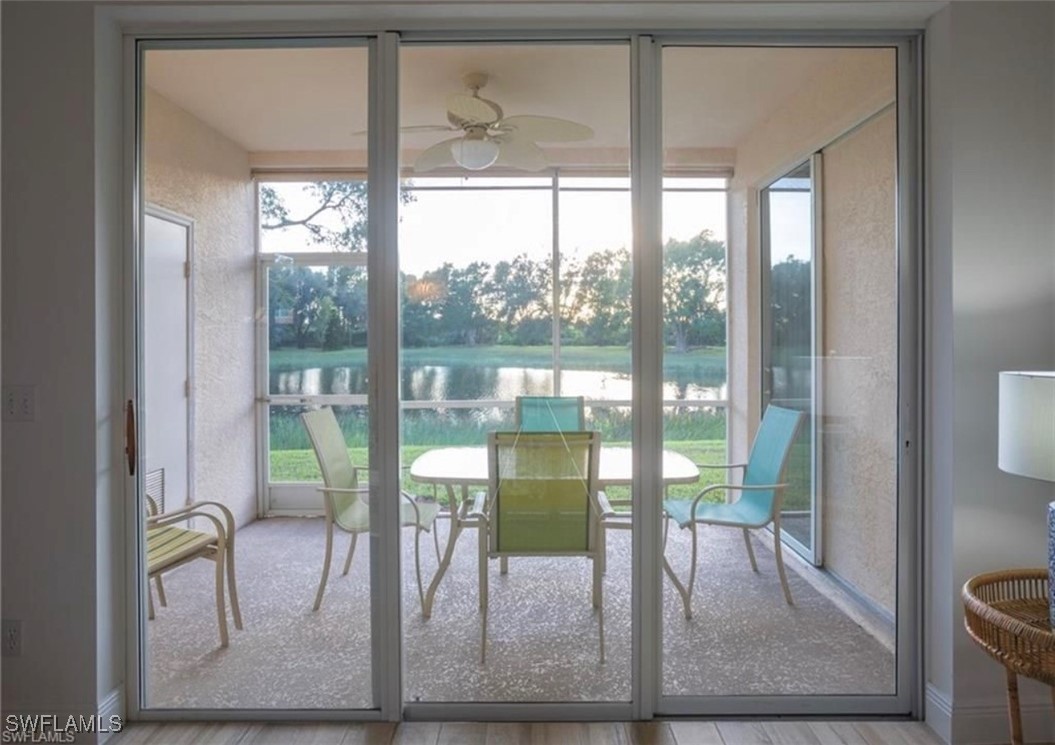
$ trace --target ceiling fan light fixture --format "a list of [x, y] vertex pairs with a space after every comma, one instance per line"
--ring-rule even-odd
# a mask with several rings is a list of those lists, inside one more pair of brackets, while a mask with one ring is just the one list
[[499, 145], [492, 140], [480, 138], [480, 139], [466, 137], [452, 142], [450, 147], [452, 157], [458, 165], [468, 170], [484, 170], [495, 163], [499, 154]]

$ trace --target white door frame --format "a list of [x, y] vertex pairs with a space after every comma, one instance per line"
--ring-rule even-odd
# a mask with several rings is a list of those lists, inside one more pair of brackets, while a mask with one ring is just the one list
[[[280, 20], [279, 27], [292, 29], [296, 39], [277, 38], [276, 25], [257, 25], [267, 12], [251, 6], [243, 9], [173, 8], [133, 9], [128, 23], [126, 97], [126, 148], [135, 155], [125, 167], [129, 194], [140, 198], [142, 158], [137, 146], [141, 113], [136, 107], [136, 81], [140, 79], [135, 38], [175, 39], [199, 38], [178, 46], [218, 46], [200, 24], [214, 18], [212, 35], [225, 34], [223, 45], [268, 45], [324, 43], [336, 34], [371, 39], [370, 125], [370, 243], [390, 250], [370, 252], [371, 484], [379, 490], [399, 489], [399, 376], [381, 375], [398, 367], [398, 294], [381, 291], [398, 277], [396, 242], [398, 191], [398, 37], [379, 28], [402, 28], [453, 41], [632, 39], [632, 144], [634, 224], [634, 404], [640, 414], [634, 417], [634, 490], [644, 498], [634, 534], [632, 703], [404, 705], [401, 687], [401, 613], [398, 511], [393, 500], [374, 500], [377, 524], [383, 526], [372, 543], [374, 658], [376, 709], [319, 711], [249, 710], [139, 711], [140, 627], [137, 597], [143, 598], [142, 546], [131, 540], [128, 582], [130, 589], [130, 714], [157, 719], [342, 719], [457, 718], [648, 719], [655, 715], [892, 714], [921, 715], [920, 533], [919, 410], [919, 245], [920, 39], [911, 32], [825, 33], [708, 32], [697, 20], [697, 30], [674, 34], [571, 32], [559, 18], [544, 23], [532, 16], [464, 25], [486, 30], [461, 33], [444, 31], [459, 23], [442, 17], [332, 22]], [[889, 45], [898, 47], [899, 133], [899, 436], [904, 445], [899, 460], [898, 666], [898, 695], [883, 697], [662, 697], [660, 598], [661, 591], [659, 498], [662, 482], [656, 455], [662, 446], [661, 393], [661, 263], [647, 247], [659, 245], [661, 150], [658, 47], [662, 44], [750, 44]], [[141, 288], [136, 249], [142, 218], [132, 209], [131, 246], [125, 251], [133, 279], [131, 303], [126, 303], [128, 328], [136, 329], [136, 297]], [[142, 362], [134, 345], [125, 367], [132, 372], [127, 389], [134, 394]], [[672, 22], [640, 20], [638, 29], [669, 28]], [[183, 26], [193, 13], [199, 24]], [[532, 31], [510, 31], [529, 23]], [[134, 495], [142, 484], [130, 479]], [[140, 521], [129, 519], [131, 534]]]

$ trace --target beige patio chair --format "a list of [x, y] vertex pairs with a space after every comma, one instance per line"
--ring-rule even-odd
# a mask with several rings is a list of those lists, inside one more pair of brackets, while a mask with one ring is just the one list
[[[146, 543], [148, 618], [155, 619], [155, 610], [149, 584], [151, 580], [155, 581], [161, 607], [168, 607], [161, 578], [162, 574], [199, 558], [211, 559], [215, 564], [215, 594], [221, 647], [227, 647], [229, 642], [224, 591], [225, 573], [227, 581], [232, 613], [236, 629], [243, 630], [235, 577], [235, 525], [232, 513], [226, 506], [217, 502], [203, 501], [169, 512], [159, 514], [156, 502], [147, 494]], [[195, 530], [177, 525], [194, 517], [204, 519], [210, 524], [211, 532]]]
[[[301, 415], [319, 464], [325, 485], [318, 489], [323, 495], [326, 523], [326, 549], [322, 574], [313, 607], [314, 612], [319, 610], [328, 579], [332, 554], [334, 525], [351, 535], [351, 540], [342, 575], [347, 575], [351, 566], [359, 535], [370, 530], [369, 486], [360, 484], [357, 467], [352, 464], [344, 437], [332, 409], [325, 407]], [[402, 490], [399, 495], [406, 501], [401, 504], [401, 526], [415, 526], [415, 567], [420, 601], [424, 609], [424, 593], [420, 561], [420, 535], [422, 531], [431, 532], [439, 509], [438, 503], [418, 500]]]
[[604, 518], [613, 512], [596, 488], [601, 436], [596, 432], [491, 432], [488, 440], [489, 492], [477, 496], [471, 514], [480, 520], [479, 551], [481, 630], [481, 663], [486, 661], [488, 606], [488, 562], [491, 557], [501, 559], [511, 556], [552, 556], [585, 557], [591, 560], [593, 569], [592, 603], [598, 611], [600, 662], [605, 662], [602, 568]]

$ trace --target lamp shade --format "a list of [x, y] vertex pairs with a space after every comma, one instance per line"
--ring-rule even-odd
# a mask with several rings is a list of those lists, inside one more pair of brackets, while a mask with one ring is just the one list
[[1055, 372], [1001, 372], [999, 378], [999, 468], [1005, 472], [1055, 482]]
[[450, 147], [452, 156], [458, 165], [469, 170], [482, 170], [494, 164], [499, 154], [499, 145], [490, 139], [467, 136], [452, 142]]

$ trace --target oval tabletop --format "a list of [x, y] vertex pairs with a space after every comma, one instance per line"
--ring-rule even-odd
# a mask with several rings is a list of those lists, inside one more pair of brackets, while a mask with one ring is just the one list
[[[416, 482], [434, 484], [467, 485], [486, 485], [488, 481], [488, 464], [486, 447], [450, 447], [430, 450], [415, 459], [410, 468], [410, 475]], [[598, 471], [598, 480], [601, 486], [628, 485], [632, 482], [632, 449], [628, 447], [616, 447], [602, 446]], [[700, 473], [698, 468], [691, 460], [680, 453], [663, 450], [663, 480], [665, 484], [694, 483], [699, 479]]]

